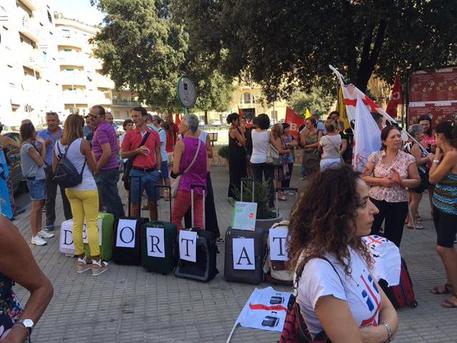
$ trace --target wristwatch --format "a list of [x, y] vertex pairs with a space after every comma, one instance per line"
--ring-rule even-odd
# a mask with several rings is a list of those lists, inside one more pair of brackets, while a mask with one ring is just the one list
[[32, 330], [34, 326], [34, 324], [33, 320], [29, 319], [20, 319], [21, 320], [17, 321], [17, 324], [19, 324], [23, 326], [27, 329], [28, 333], [28, 336], [30, 336], [32, 332]]

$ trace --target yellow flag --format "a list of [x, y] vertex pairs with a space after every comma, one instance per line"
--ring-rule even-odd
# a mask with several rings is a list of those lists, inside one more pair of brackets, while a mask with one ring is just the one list
[[305, 120], [306, 119], [312, 118], [311, 117], [311, 111], [310, 113], [309, 109], [306, 109], [304, 113]]
[[344, 123], [344, 128], [346, 129], [350, 128], [350, 124], [348, 118], [346, 110], [346, 107], [344, 103], [343, 91], [341, 85], [338, 89], [337, 112], [338, 111], [340, 116], [340, 120]]

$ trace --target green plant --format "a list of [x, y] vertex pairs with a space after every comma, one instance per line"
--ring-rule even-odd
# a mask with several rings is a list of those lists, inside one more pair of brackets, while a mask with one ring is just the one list
[[[257, 219], [272, 219], [277, 217], [276, 211], [269, 206], [269, 197], [270, 187], [269, 183], [265, 181], [261, 182], [255, 181], [254, 184], [254, 200], [257, 204]], [[243, 197], [242, 197], [244, 201], [252, 201], [252, 182], [244, 182], [243, 189]], [[241, 189], [235, 189], [234, 191], [236, 200], [241, 200]]]
[[229, 159], [229, 147], [228, 145], [224, 145], [220, 147], [218, 151], [218, 155], [223, 158], [227, 160]]

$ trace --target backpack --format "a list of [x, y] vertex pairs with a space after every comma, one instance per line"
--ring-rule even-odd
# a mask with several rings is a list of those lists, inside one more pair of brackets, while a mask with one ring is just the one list
[[70, 160], [66, 156], [70, 146], [75, 141], [72, 141], [65, 149], [63, 155], [59, 147], [59, 143], [56, 144], [59, 154], [58, 158], [59, 158], [54, 174], [53, 181], [57, 183], [60, 187], [65, 188], [74, 187], [78, 185], [82, 182], [82, 176], [87, 160], [85, 159], [80, 173]]

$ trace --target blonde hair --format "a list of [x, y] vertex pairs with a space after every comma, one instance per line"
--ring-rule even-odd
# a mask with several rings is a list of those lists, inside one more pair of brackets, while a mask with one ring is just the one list
[[64, 145], [68, 145], [73, 141], [78, 138], [83, 138], [83, 131], [84, 121], [83, 117], [77, 114], [70, 114], [65, 121], [64, 126], [61, 142]]
[[274, 138], [280, 138], [283, 132], [282, 125], [278, 123], [276, 124], [274, 124], [271, 130], [271, 134], [272, 134]]

